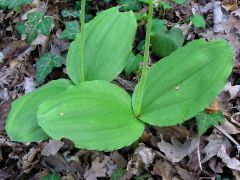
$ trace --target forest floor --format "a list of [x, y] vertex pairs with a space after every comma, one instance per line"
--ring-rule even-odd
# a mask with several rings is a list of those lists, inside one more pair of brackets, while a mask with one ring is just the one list
[[[73, 143], [68, 140], [56, 141], [51, 140], [37, 143], [20, 143], [11, 141], [5, 131], [5, 123], [11, 106], [11, 102], [26, 93], [32, 91], [39, 86], [35, 81], [36, 73], [36, 61], [45, 53], [59, 54], [65, 59], [71, 40], [58, 38], [65, 28], [64, 22], [78, 20], [78, 17], [63, 15], [62, 10], [79, 10], [79, 1], [68, 0], [44, 1], [33, 0], [33, 3], [14, 9], [0, 10], [0, 179], [64, 179], [68, 180], [75, 179], [85, 179], [89, 180], [100, 179], [134, 179], [138, 180], [151, 179], [177, 180], [214, 179], [221, 180], [240, 179], [240, 122], [240, 68], [239, 64], [240, 42], [240, 3], [236, 0], [211, 1], [207, 0], [186, 1], [180, 5], [167, 1], [172, 7], [165, 10], [161, 7], [155, 8], [154, 17], [165, 20], [168, 28], [175, 26], [183, 31], [184, 37], [184, 44], [192, 40], [202, 38], [209, 40], [219, 38], [227, 39], [234, 46], [234, 67], [226, 85], [219, 96], [219, 101], [212, 109], [218, 111], [222, 111], [227, 119], [221, 125], [210, 128], [199, 138], [194, 118], [181, 125], [163, 128], [147, 126], [143, 135], [140, 140], [132, 145], [113, 152], [102, 152], [82, 150], [75, 148]], [[26, 19], [28, 12], [35, 12], [42, 9], [49, 16], [53, 16], [54, 22], [51, 33], [48, 37], [40, 35], [31, 43], [26, 42], [26, 37], [16, 30], [16, 24]], [[118, 1], [95, 0], [87, 2], [87, 17], [92, 18], [100, 11], [114, 6], [121, 5]], [[123, 73], [114, 81], [131, 93], [137, 81], [138, 70], [127, 76]], [[145, 19], [139, 22], [134, 48], [134, 52], [140, 52], [141, 41], [145, 38]], [[148, 12], [148, 6], [141, 3], [135, 7], [138, 1], [119, 1], [140, 15]], [[61, 67], [55, 68], [47, 77], [45, 82], [63, 77], [68, 78], [64, 63]], [[203, 16], [207, 25], [203, 28], [194, 27], [190, 20], [194, 12]], [[159, 60], [151, 53], [151, 62]]]

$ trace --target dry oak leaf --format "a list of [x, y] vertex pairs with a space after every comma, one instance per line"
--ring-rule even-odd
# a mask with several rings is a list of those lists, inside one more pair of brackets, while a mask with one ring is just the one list
[[183, 144], [177, 140], [173, 137], [171, 140], [172, 144], [169, 143], [164, 141], [162, 137], [161, 143], [160, 141], [158, 144], [158, 148], [161, 149], [159, 150], [165, 153], [166, 157], [168, 157], [174, 163], [179, 162], [185, 157], [189, 155], [195, 150], [198, 148], [199, 144], [199, 139], [197, 138], [195, 138], [191, 140], [186, 140]]

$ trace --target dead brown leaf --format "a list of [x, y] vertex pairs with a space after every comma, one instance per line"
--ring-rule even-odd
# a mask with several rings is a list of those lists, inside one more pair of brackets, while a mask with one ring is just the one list
[[197, 138], [195, 138], [191, 140], [186, 140], [183, 144], [173, 137], [172, 136], [171, 142], [172, 144], [169, 143], [164, 141], [162, 137], [162, 139], [160, 143], [159, 141], [158, 146], [160, 150], [160, 151], [164, 152], [167, 158], [168, 157], [174, 163], [179, 162], [185, 157], [189, 155], [195, 150], [198, 148], [199, 144], [199, 139]]

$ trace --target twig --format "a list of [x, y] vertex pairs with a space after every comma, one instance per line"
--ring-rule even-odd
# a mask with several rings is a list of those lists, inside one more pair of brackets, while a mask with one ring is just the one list
[[132, 82], [119, 77], [118, 77], [115, 79], [117, 82], [118, 83], [122, 86], [127, 90], [133, 92], [136, 85]]

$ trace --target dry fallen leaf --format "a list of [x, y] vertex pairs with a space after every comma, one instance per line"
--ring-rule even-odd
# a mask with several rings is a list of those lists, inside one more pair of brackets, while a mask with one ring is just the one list
[[218, 151], [221, 146], [222, 145], [223, 145], [229, 149], [231, 148], [231, 144], [227, 138], [225, 136], [216, 134], [211, 134], [210, 136], [206, 137], [206, 139], [208, 142], [208, 143], [204, 148], [202, 151], [205, 156], [201, 161], [202, 164], [206, 162], [213, 157], [217, 155]]
[[172, 180], [176, 171], [174, 168], [168, 161], [164, 160], [158, 160], [153, 166], [153, 174], [160, 176], [164, 180]]
[[217, 154], [218, 157], [221, 158], [224, 163], [231, 169], [240, 171], [240, 161], [235, 158], [230, 158], [228, 154], [226, 152], [226, 147], [223, 145], [221, 145]]
[[113, 172], [117, 167], [113, 161], [111, 160], [109, 156], [104, 156], [102, 160], [101, 157], [98, 156], [92, 163], [92, 165], [90, 169], [86, 170], [86, 172], [84, 174], [84, 178], [87, 180], [97, 180], [98, 177], [111, 177], [111, 176]]
[[225, 92], [229, 92], [230, 96], [231, 99], [235, 98], [240, 91], [240, 85], [233, 85], [235, 86], [231, 85], [231, 82], [229, 82], [225, 85], [224, 90]]
[[53, 156], [56, 155], [61, 148], [62, 146], [63, 148], [64, 143], [60, 141], [50, 140], [49, 141], [44, 147], [41, 153], [41, 155], [46, 156], [51, 156], [49, 155]]
[[167, 158], [168, 157], [174, 163], [179, 162], [185, 157], [189, 155], [195, 150], [198, 148], [199, 144], [199, 139], [197, 138], [195, 138], [190, 141], [191, 140], [186, 140], [183, 144], [174, 138], [171, 139], [172, 144], [169, 143], [164, 141], [162, 137], [162, 139], [160, 143], [159, 141], [158, 146], [160, 150], [160, 151], [164, 152]]

